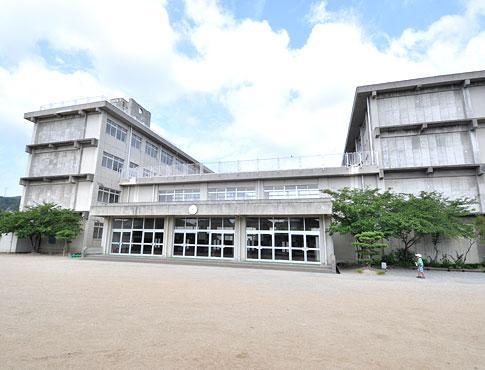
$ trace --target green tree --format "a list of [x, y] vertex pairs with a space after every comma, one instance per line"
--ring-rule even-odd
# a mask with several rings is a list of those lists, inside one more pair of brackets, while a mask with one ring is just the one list
[[377, 243], [384, 238], [384, 233], [380, 232], [372, 231], [367, 231], [355, 235], [356, 241], [352, 243], [356, 248], [357, 258], [360, 263], [364, 263], [369, 266], [374, 261], [376, 256], [382, 255], [383, 248], [387, 247], [387, 244], [383, 243]]
[[20, 238], [29, 238], [34, 252], [39, 252], [42, 237], [54, 237], [67, 242], [73, 240], [82, 231], [82, 218], [80, 214], [69, 209], [64, 209], [52, 203], [46, 203], [32, 207], [28, 207], [25, 211], [6, 212], [0, 215], [0, 234], [14, 233]]
[[399, 193], [394, 193], [388, 190], [381, 193], [378, 189], [353, 189], [346, 188], [336, 191], [325, 189], [324, 193], [331, 195], [333, 203], [332, 223], [329, 232], [334, 233], [350, 234], [355, 237], [362, 232], [377, 231], [383, 233], [383, 237], [388, 240], [395, 238], [402, 242], [402, 247], [398, 254], [404, 259], [410, 255], [410, 250], [424, 235], [430, 235], [436, 248], [443, 237], [463, 237], [467, 238], [473, 235], [473, 225], [464, 222], [465, 217], [471, 213], [470, 206], [474, 204], [473, 200], [465, 198], [451, 200], [436, 192], [422, 192], [418, 195]]
[[398, 195], [389, 191], [381, 192], [377, 189], [358, 189], [344, 188], [337, 191], [326, 189], [322, 191], [331, 196], [332, 202], [332, 223], [330, 226], [330, 232], [334, 233], [349, 234], [355, 237], [357, 234], [370, 231], [378, 231], [383, 233], [385, 238], [390, 236], [391, 229], [387, 219], [388, 215], [395, 210], [394, 209]]

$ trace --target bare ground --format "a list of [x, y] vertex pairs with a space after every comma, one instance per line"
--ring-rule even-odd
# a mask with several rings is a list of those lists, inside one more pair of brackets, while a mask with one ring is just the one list
[[164, 265], [76, 260], [58, 257], [0, 255], [0, 367], [17, 369], [44, 368], [82, 369], [189, 368], [270, 368], [399, 369], [409, 368], [432, 369], [485, 369], [485, 274], [434, 272], [425, 280], [415, 279], [413, 271], [395, 271], [385, 276], [361, 275], [351, 272], [340, 275], [211, 267]]

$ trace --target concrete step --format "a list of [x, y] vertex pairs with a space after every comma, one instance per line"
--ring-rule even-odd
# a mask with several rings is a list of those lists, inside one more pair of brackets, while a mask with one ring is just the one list
[[84, 250], [84, 254], [85, 256], [92, 255], [102, 255], [103, 253], [103, 249], [100, 247], [89, 247]]
[[278, 263], [256, 262], [238, 262], [214, 260], [183, 258], [165, 258], [149, 256], [127, 256], [107, 255], [86, 255], [83, 260], [111, 261], [124, 262], [147, 263], [184, 265], [203, 266], [229, 267], [240, 268], [263, 269], [306, 272], [325, 273], [335, 273], [335, 270], [329, 265], [307, 265]]

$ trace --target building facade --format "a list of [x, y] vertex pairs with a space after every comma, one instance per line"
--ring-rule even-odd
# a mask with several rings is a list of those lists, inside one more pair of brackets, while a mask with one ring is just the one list
[[[200, 261], [225, 261], [244, 264], [277, 264], [311, 266], [331, 270], [336, 261], [347, 261], [355, 258], [349, 237], [328, 234], [332, 203], [320, 191], [325, 188], [338, 189], [345, 187], [391, 189], [397, 192], [416, 193], [435, 190], [450, 198], [468, 197], [477, 199], [476, 213], [484, 213], [485, 117], [485, 71], [478, 71], [357, 87], [341, 165], [326, 165], [324, 160], [308, 166], [281, 166], [272, 170], [257, 162], [252, 166], [205, 166], [150, 130], [150, 113], [133, 100], [114, 99], [51, 108], [25, 114], [25, 118], [34, 122], [33, 141], [26, 149], [30, 154], [28, 173], [21, 181], [25, 185], [22, 207], [50, 201], [83, 213], [86, 219], [85, 233], [71, 246], [76, 250], [110, 255]], [[463, 239], [443, 242], [443, 253], [453, 254], [468, 247]], [[477, 262], [485, 257], [484, 247], [478, 244], [469, 253], [468, 262]], [[425, 240], [417, 247], [425, 255], [431, 255], [429, 242]], [[17, 251], [27, 247], [19, 241]], [[46, 249], [55, 248], [44, 241]]]

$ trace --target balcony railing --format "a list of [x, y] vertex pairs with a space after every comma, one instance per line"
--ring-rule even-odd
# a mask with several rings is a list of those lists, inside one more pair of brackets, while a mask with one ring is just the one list
[[125, 168], [122, 173], [122, 178], [145, 178], [156, 177], [200, 175], [210, 173], [231, 173], [286, 170], [301, 169], [335, 167], [360, 167], [368, 165], [373, 165], [377, 163], [376, 153], [365, 151], [363, 152], [347, 153], [307, 156], [300, 156], [280, 157], [249, 160], [222, 161], [192, 164], [182, 163], [162, 164], [150, 167]]
[[91, 97], [88, 97], [71, 100], [56, 102], [43, 105], [40, 106], [40, 110], [44, 110], [64, 107], [76, 105], [85, 104], [101, 101], [107, 101], [108, 99], [107, 97], [103, 96], [95, 96]]

